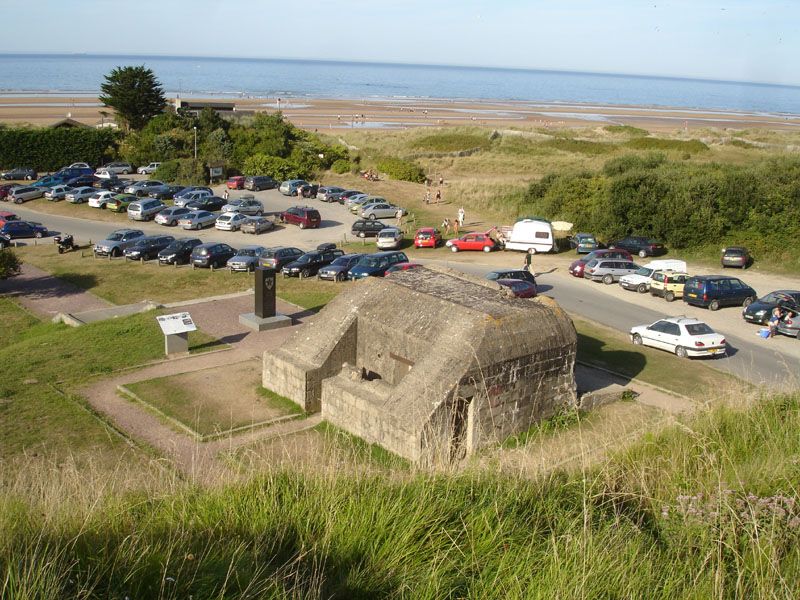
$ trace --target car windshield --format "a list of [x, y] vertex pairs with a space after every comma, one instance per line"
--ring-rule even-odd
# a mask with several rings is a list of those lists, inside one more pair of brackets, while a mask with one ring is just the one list
[[358, 265], [373, 268], [380, 267], [386, 264], [386, 259], [378, 257], [365, 257], [358, 262]]
[[119, 233], [111, 233], [113, 234], [109, 235], [106, 239], [110, 241], [119, 241], [123, 239], [123, 234]]
[[733, 248], [735, 249], [728, 249], [725, 253], [729, 256], [743, 256], [744, 254], [743, 250]]
[[261, 249], [255, 248], [243, 248], [238, 251], [237, 256], [243, 256], [256, 257]]
[[391, 238], [395, 237], [396, 233], [395, 231], [389, 230], [388, 231], [384, 230], [380, 232], [379, 233], [379, 237], [384, 238]]
[[300, 257], [295, 261], [300, 264], [305, 264], [313, 261], [319, 258], [319, 255], [315, 254], [305, 254]]
[[707, 324], [703, 323], [697, 323], [695, 324], [689, 324], [685, 326], [686, 330], [688, 334], [693, 336], [709, 334], [713, 334], [714, 332]]
[[343, 257], [345, 256], [337, 258], [331, 263], [331, 266], [346, 266], [349, 264], [352, 259], [351, 257]]
[[653, 270], [653, 269], [648, 268], [644, 267], [642, 267], [637, 270], [635, 274], [643, 276], [648, 277], [652, 274]]

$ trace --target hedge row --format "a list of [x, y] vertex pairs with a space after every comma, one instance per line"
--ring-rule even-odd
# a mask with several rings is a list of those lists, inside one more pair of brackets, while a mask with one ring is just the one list
[[40, 171], [53, 171], [75, 162], [86, 162], [91, 165], [96, 166], [103, 164], [115, 156], [119, 133], [108, 129], [70, 128], [1, 128], [0, 133], [0, 166], [4, 168], [30, 167]]

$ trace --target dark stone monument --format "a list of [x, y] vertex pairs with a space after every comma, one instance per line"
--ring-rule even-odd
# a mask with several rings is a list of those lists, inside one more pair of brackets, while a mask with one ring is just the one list
[[293, 325], [291, 318], [276, 312], [276, 270], [269, 268], [258, 267], [255, 271], [254, 296], [254, 312], [240, 315], [239, 319], [240, 323], [256, 331], [262, 331], [284, 327]]

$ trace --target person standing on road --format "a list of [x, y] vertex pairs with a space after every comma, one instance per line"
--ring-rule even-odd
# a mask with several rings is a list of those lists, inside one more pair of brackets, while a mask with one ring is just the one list
[[524, 269], [530, 273], [531, 272], [532, 258], [533, 254], [531, 251], [527, 251], [529, 252], [526, 252], [525, 260]]
[[229, 197], [229, 194], [227, 186], [223, 191], [222, 198], [227, 201]]

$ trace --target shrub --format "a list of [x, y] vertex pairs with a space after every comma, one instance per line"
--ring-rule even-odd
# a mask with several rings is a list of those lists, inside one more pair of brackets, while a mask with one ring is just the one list
[[566, 138], [556, 138], [542, 142], [542, 146], [566, 152], [579, 153], [589, 155], [600, 155], [615, 152], [617, 148], [612, 144], [582, 140], [578, 140]]
[[310, 173], [292, 161], [281, 157], [262, 154], [255, 154], [245, 160], [242, 171], [246, 175], [268, 175], [279, 181], [290, 179], [300, 179], [308, 177]]
[[421, 183], [425, 181], [426, 177], [423, 169], [415, 163], [397, 158], [383, 158], [377, 164], [378, 170], [397, 180]]
[[208, 181], [208, 177], [206, 168], [202, 161], [191, 159], [177, 159], [162, 163], [154, 174], [154, 178], [163, 181], [171, 183], [176, 182], [189, 185], [206, 185]]
[[0, 279], [6, 279], [20, 273], [22, 263], [14, 252], [9, 249], [2, 249], [0, 252]]
[[154, 172], [153, 177], [158, 180], [170, 183], [178, 181], [179, 164], [179, 160], [167, 160], [169, 161], [162, 162], [156, 171]]
[[630, 140], [624, 143], [625, 146], [639, 150], [651, 150], [678, 151], [692, 153], [704, 152], [709, 150], [708, 146], [699, 140], [687, 140], [689, 141], [646, 137], [648, 138], [638, 138]]
[[334, 173], [339, 174], [345, 174], [351, 170], [351, 164], [348, 160], [340, 159], [332, 163], [331, 169]]
[[625, 134], [638, 137], [643, 137], [649, 135], [647, 130], [642, 129], [628, 125], [611, 125], [604, 127], [604, 130], [610, 133], [619, 134]]
[[662, 153], [651, 153], [644, 155], [640, 155], [630, 154], [609, 160], [603, 165], [603, 172], [608, 176], [619, 175], [631, 169], [652, 169], [657, 167], [666, 161], [666, 156]]

